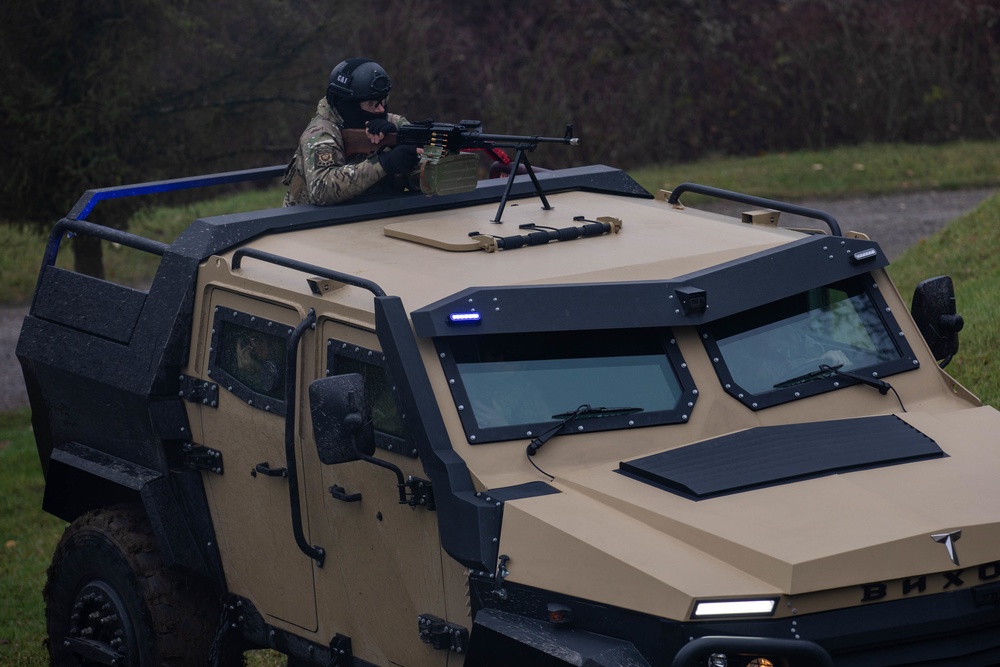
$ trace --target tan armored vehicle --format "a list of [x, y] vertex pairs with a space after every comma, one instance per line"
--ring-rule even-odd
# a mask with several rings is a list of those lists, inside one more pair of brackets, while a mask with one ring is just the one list
[[[523, 666], [991, 665], [1000, 663], [1000, 418], [938, 367], [956, 351], [960, 323], [947, 277], [920, 285], [911, 315], [884, 271], [888, 261], [878, 244], [816, 211], [688, 184], [654, 198], [621, 171], [598, 165], [536, 174], [542, 198], [529, 178], [480, 182], [472, 192], [363, 199], [330, 208], [296, 207], [197, 220], [173, 243], [165, 244], [87, 224], [86, 213], [101, 198], [244, 178], [246, 173], [93, 192], [55, 229], [17, 350], [31, 399], [35, 432], [47, 480], [44, 509], [71, 522], [52, 562], [45, 594], [53, 665], [235, 664], [242, 650], [267, 646], [287, 654], [294, 665]], [[60, 238], [67, 232], [90, 234], [163, 257], [148, 292], [90, 278], [55, 266]], [[744, 203], [747, 213], [735, 219], [683, 206], [682, 194], [692, 190]], [[771, 224], [783, 212], [810, 216], [819, 230], [796, 231]]]

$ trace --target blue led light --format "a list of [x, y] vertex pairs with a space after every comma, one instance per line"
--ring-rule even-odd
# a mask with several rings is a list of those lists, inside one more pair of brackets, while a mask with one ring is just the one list
[[472, 311], [466, 312], [457, 312], [449, 314], [448, 319], [449, 324], [479, 324], [482, 318], [481, 313]]

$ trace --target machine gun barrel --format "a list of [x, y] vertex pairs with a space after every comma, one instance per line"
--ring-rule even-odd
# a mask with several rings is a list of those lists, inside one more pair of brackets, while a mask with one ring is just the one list
[[531, 150], [541, 143], [552, 143], [575, 146], [579, 144], [579, 138], [575, 137], [566, 138], [535, 136], [501, 135], [484, 134], [474, 134], [467, 138], [468, 148], [492, 147], [501, 148], [522, 148]]
[[574, 146], [579, 145], [579, 137], [572, 137], [572, 126], [567, 126], [567, 136], [561, 137], [552, 137], [533, 135], [512, 135], [472, 133], [466, 136], [466, 141], [477, 143], [481, 142], [496, 147], [507, 147], [516, 148], [522, 146], [532, 146], [542, 143], [555, 143]]
[[438, 147], [447, 152], [455, 153], [465, 149], [509, 148], [524, 151], [533, 151], [541, 142], [575, 146], [579, 145], [579, 138], [573, 136], [573, 125], [567, 125], [564, 137], [553, 137], [534, 135], [485, 134], [480, 131], [481, 123], [477, 120], [464, 120], [457, 124], [440, 123], [432, 121], [425, 121], [401, 126], [398, 131], [389, 134], [377, 145], [372, 144], [363, 129], [342, 129], [346, 156], [366, 155], [372, 152], [399, 145], [412, 145], [420, 147]]

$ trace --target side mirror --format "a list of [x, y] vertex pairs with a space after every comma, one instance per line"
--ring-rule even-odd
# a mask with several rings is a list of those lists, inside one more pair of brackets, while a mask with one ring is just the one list
[[940, 276], [922, 281], [915, 288], [911, 306], [911, 313], [920, 331], [942, 368], [946, 366], [959, 349], [959, 341], [958, 334], [964, 326], [964, 320], [956, 311], [956, 303], [953, 282], [949, 276]]
[[371, 411], [367, 403], [363, 377], [359, 374], [344, 374], [315, 380], [310, 384], [309, 394], [313, 433], [319, 457], [323, 464], [337, 464], [361, 459], [363, 455], [370, 456], [374, 451], [374, 434]]

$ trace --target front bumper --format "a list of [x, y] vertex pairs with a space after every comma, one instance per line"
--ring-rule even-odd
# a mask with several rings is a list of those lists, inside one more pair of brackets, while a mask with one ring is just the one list
[[[474, 600], [479, 603], [470, 648], [489, 635], [491, 647], [502, 654], [516, 644], [529, 644], [537, 648], [520, 654], [527, 659], [509, 663], [527, 666], [572, 664], [603, 665], [601, 653], [611, 649], [628, 653], [636, 659], [622, 664], [686, 667], [703, 666], [711, 653], [729, 654], [731, 667], [738, 666], [741, 656], [764, 656], [780, 667], [900, 667], [918, 664], [922, 667], [992, 667], [1000, 664], [1000, 582], [943, 593], [774, 619], [686, 622], [660, 618], [508, 583], [506, 600], [498, 600], [489, 589], [473, 584]], [[543, 620], [546, 605], [554, 602], [571, 607], [575, 619], [571, 627], [552, 626]], [[576, 659], [553, 658], [579, 637], [595, 638], [599, 651], [590, 657], [575, 648]], [[550, 657], [536, 661], [526, 656], [547, 650]]]

